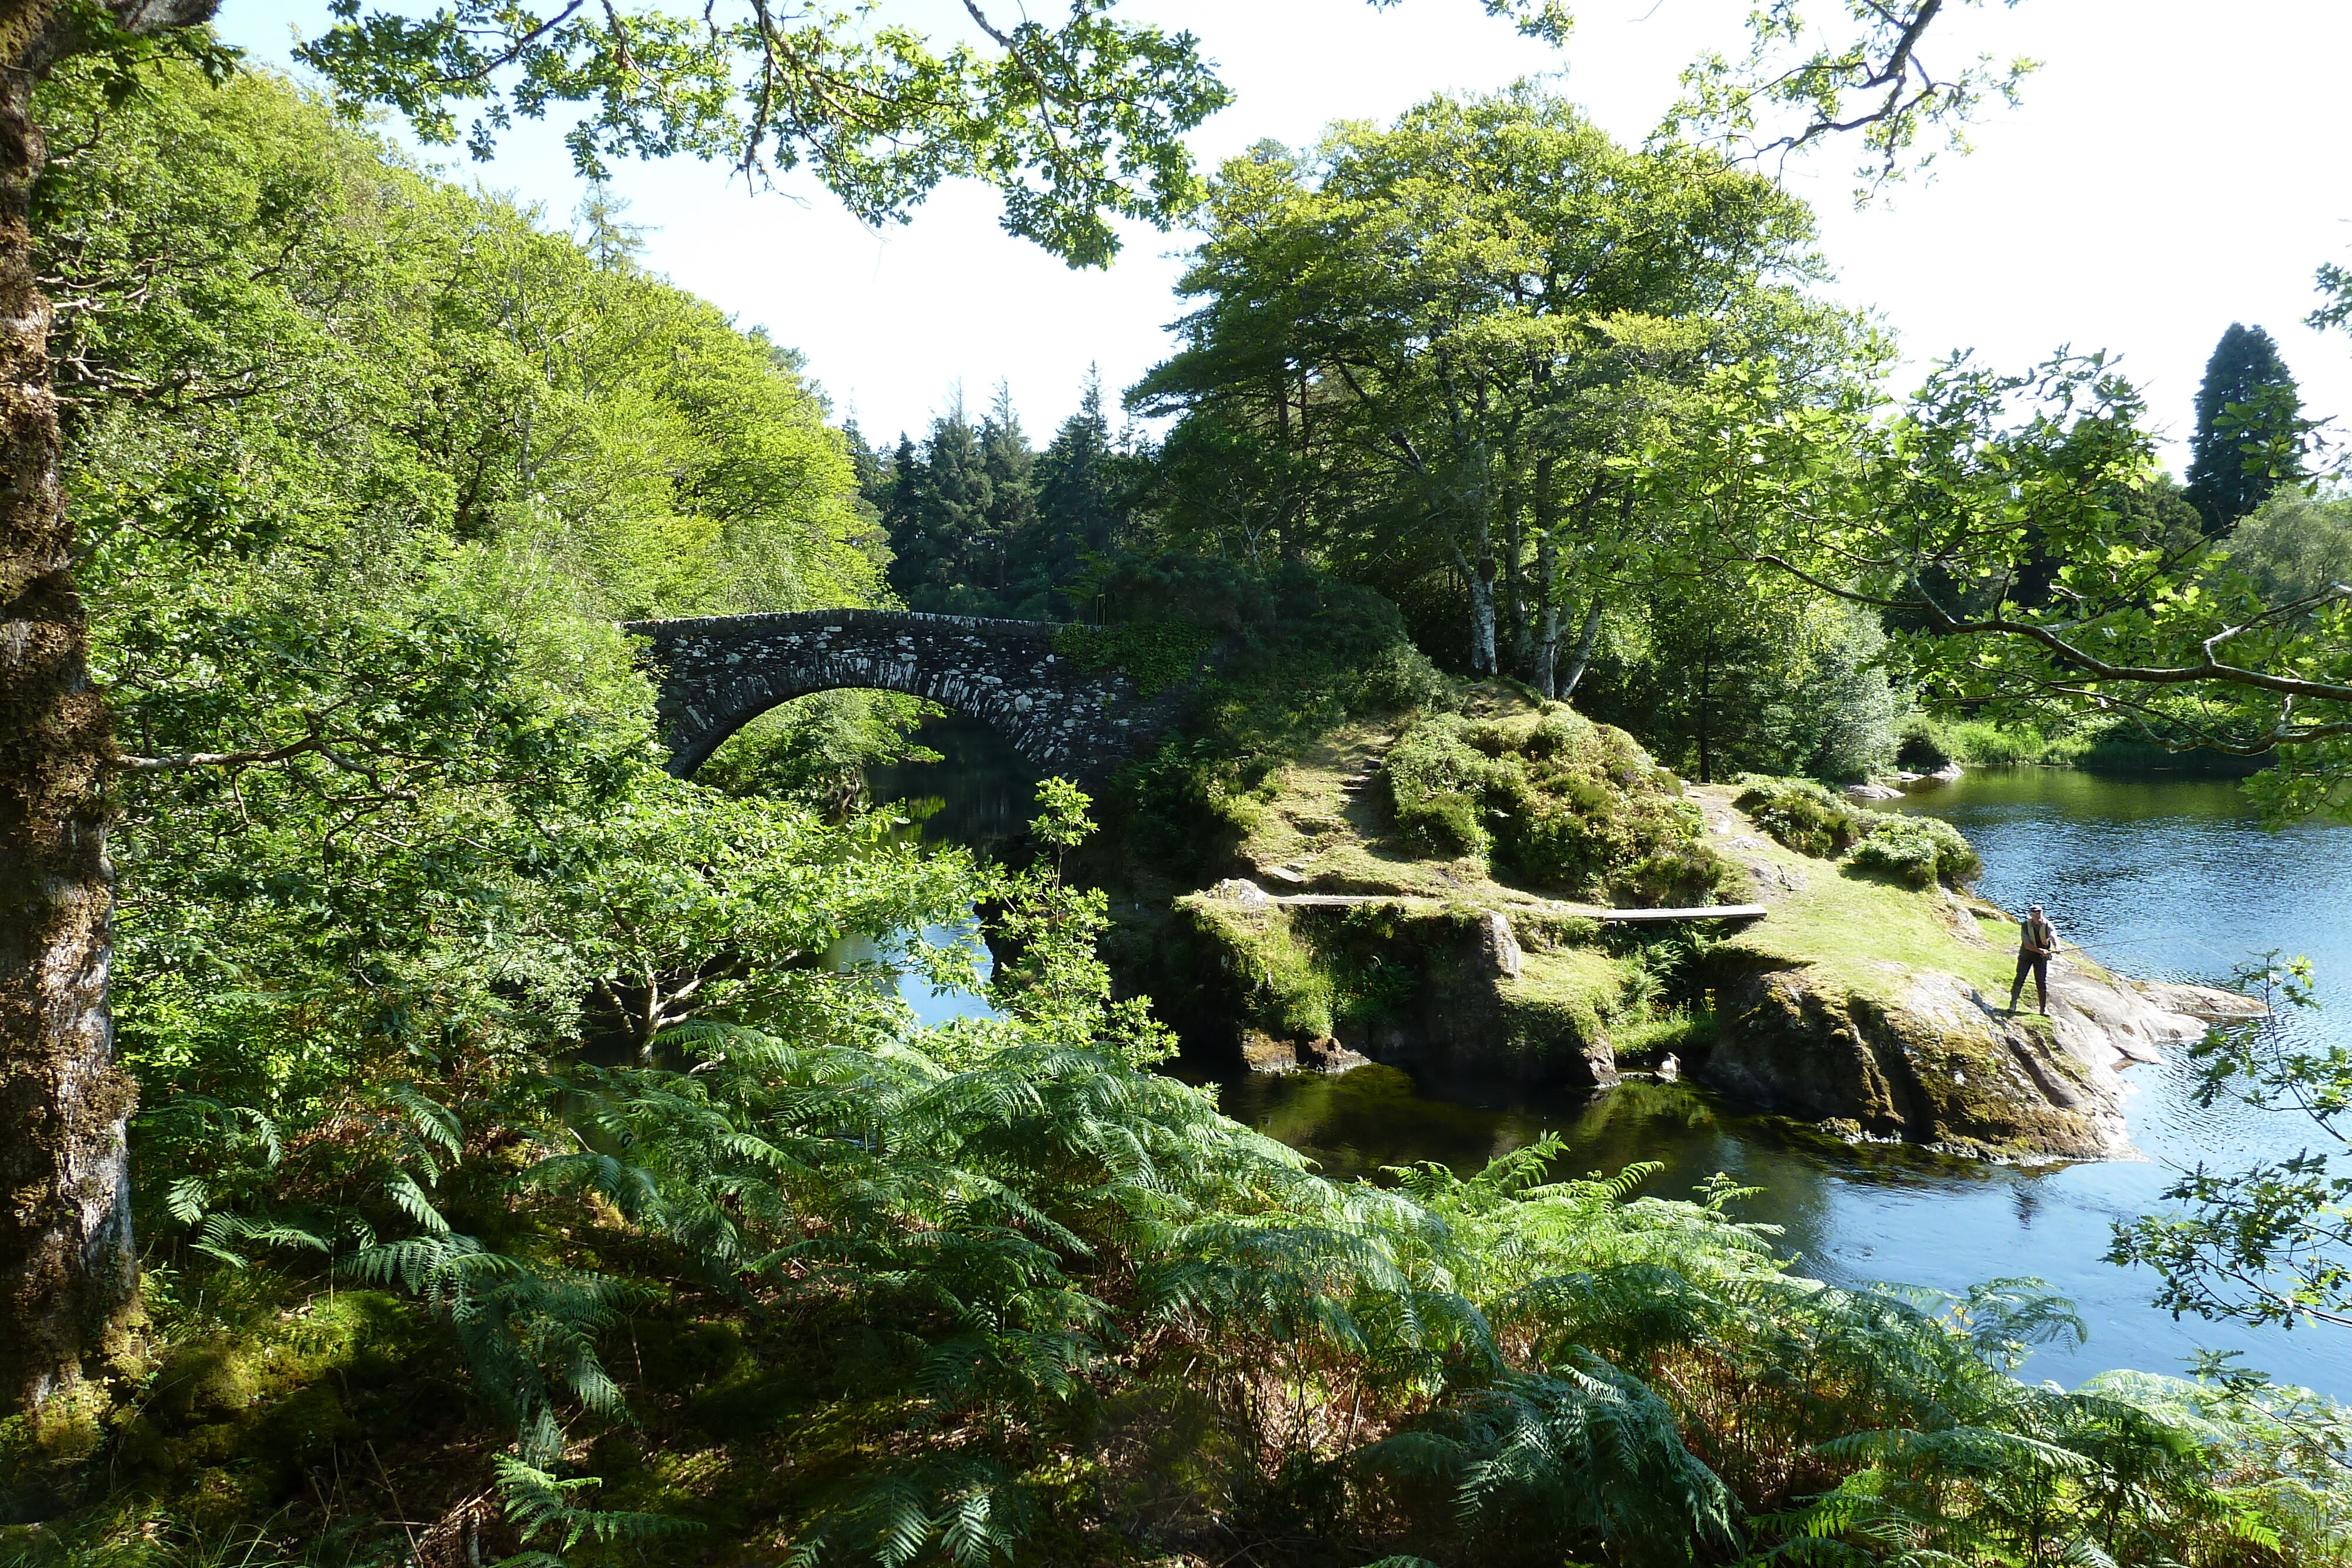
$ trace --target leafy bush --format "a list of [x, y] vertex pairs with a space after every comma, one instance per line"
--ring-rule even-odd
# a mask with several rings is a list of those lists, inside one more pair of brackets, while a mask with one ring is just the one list
[[1406, 643], [1386, 647], [1370, 657], [1343, 692], [1342, 699], [1349, 713], [1358, 715], [1444, 706], [1451, 692], [1445, 677], [1422, 651]]
[[1398, 827], [1440, 848], [1492, 856], [1499, 869], [1533, 883], [1594, 899], [1625, 896], [1644, 903], [1704, 899], [1737, 886], [1739, 873], [1703, 843], [1701, 813], [1681, 795], [1679, 779], [1655, 765], [1624, 731], [1593, 724], [1563, 705], [1485, 721], [1441, 714], [1412, 726], [1387, 755], [1388, 784]]
[[1848, 862], [1859, 869], [1888, 875], [1910, 886], [1924, 889], [1940, 883], [1956, 887], [1982, 874], [1982, 860], [1954, 826], [1937, 818], [1885, 813], [1848, 856]]
[[1858, 808], [1810, 780], [1750, 778], [1734, 803], [1785, 848], [1820, 858], [1832, 858], [1866, 837], [1881, 814]]
[[2032, 725], [2000, 725], [1982, 719], [1958, 718], [1916, 712], [1904, 720], [1896, 759], [1905, 768], [1923, 772], [1937, 771], [1953, 761], [1970, 766], [2035, 764], [2064, 765], [2075, 762], [2097, 742], [2095, 735], [2075, 732], [2050, 735]]
[[1461, 722], [1451, 715], [1415, 723], [1391, 748], [1383, 761], [1394, 821], [1403, 834], [1436, 850], [1479, 855], [1486, 853], [1493, 841], [1485, 823], [1487, 789], [1501, 779], [1490, 758], [1465, 744], [1460, 737]]
[[1055, 653], [1091, 672], [1123, 671], [1134, 680], [1139, 695], [1148, 700], [1192, 678], [1216, 639], [1216, 633], [1204, 625], [1181, 621], [1139, 621], [1104, 626], [1067, 625], [1055, 634], [1051, 643]]

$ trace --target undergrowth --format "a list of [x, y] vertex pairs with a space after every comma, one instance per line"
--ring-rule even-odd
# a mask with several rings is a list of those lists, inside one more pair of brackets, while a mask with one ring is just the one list
[[1851, 867], [1922, 890], [1941, 883], [1958, 889], [1983, 874], [1983, 862], [1957, 828], [1938, 818], [1866, 810], [1843, 800], [1811, 780], [1749, 778], [1734, 803], [1784, 847], [1820, 859], [1843, 858]]
[[1102, 625], [1073, 624], [1063, 627], [1051, 640], [1054, 652], [1090, 672], [1123, 671], [1135, 682], [1139, 697], [1150, 700], [1192, 677], [1217, 638], [1210, 629], [1185, 621], [1143, 621]]
[[[1105, 908], [1047, 867], [997, 882], [1016, 959], [994, 981], [1001, 1016], [926, 1031], [859, 1006], [835, 1031], [714, 1019], [673, 1029], [652, 1062], [532, 1070], [401, 1099], [415, 1142], [380, 1128], [366, 1182], [405, 1195], [391, 1206], [303, 1211], [324, 1249], [265, 1234], [278, 1177], [205, 1189], [188, 1224], [237, 1214], [245, 1248], [185, 1251], [169, 1293], [179, 1306], [81, 1469], [81, 1501], [0, 1563], [169, 1562], [182, 1541], [246, 1542], [259, 1557], [358, 1563], [910, 1563], [1360, 1562], [1384, 1554], [1455, 1566], [1712, 1562], [2272, 1563], [2345, 1562], [2352, 1519], [2338, 1413], [2298, 1392], [2136, 1375], [2066, 1392], [2012, 1375], [2033, 1345], [2080, 1338], [2082, 1324], [2032, 1281], [1998, 1281], [1960, 1296], [1832, 1287], [1792, 1274], [1720, 1177], [1690, 1202], [1633, 1196], [1655, 1167], [1559, 1181], [1556, 1139], [1515, 1151], [1472, 1177], [1424, 1165], [1385, 1186], [1326, 1181], [1290, 1151], [1218, 1114], [1212, 1095], [1151, 1071], [1169, 1047], [1139, 1003], [1115, 1002], [1091, 950]], [[1050, 783], [1037, 836], [1058, 854], [1084, 833], [1083, 796]], [[1668, 1001], [1691, 956], [1653, 943], [1654, 1002]], [[854, 998], [821, 987], [796, 1005], [833, 1009]]]

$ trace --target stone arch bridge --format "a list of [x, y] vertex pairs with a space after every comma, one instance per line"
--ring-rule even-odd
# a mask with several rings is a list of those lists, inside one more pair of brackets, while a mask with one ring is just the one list
[[623, 630], [649, 640], [648, 660], [658, 674], [657, 716], [673, 775], [688, 776], [736, 731], [766, 710], [795, 697], [835, 688], [882, 689], [913, 695], [989, 722], [1040, 771], [1097, 783], [1166, 731], [1190, 691], [1182, 685], [1146, 700], [1124, 669], [1084, 669], [1051, 646], [1059, 623], [856, 609], [625, 622]]

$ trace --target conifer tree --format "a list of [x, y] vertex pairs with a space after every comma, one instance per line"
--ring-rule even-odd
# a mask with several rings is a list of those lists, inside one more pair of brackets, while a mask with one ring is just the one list
[[592, 181], [574, 215], [581, 225], [580, 244], [598, 267], [635, 271], [645, 246], [649, 226], [625, 220], [632, 203], [614, 194], [607, 181]]
[[2304, 429], [2297, 389], [2271, 337], [2263, 328], [2231, 324], [2209, 360], [2196, 402], [2197, 422], [2185, 491], [2210, 535], [2223, 532], [2253, 511], [2284, 479], [2291, 477]]
[[842, 430], [862, 498], [874, 508], [877, 516], [886, 516], [895, 465], [881, 452], [868, 444], [856, 420], [853, 416], [844, 423]]
[[878, 480], [876, 500], [894, 556], [888, 575], [889, 585], [907, 603], [919, 605], [942, 577], [924, 521], [928, 475], [919, 451], [908, 434], [902, 431], [886, 478]]
[[974, 608], [971, 589], [983, 580], [988, 560], [989, 508], [993, 496], [978, 433], [967, 418], [960, 392], [946, 413], [937, 417], [924, 452], [923, 476], [915, 520], [930, 567], [919, 593], [909, 593], [909, 602], [917, 609], [966, 612]]
[[1058, 587], [1070, 580], [1087, 555], [1108, 553], [1116, 540], [1120, 514], [1110, 432], [1103, 407], [1099, 371], [1090, 367], [1078, 410], [1064, 422], [1038, 464], [1039, 521], [1037, 555], [1039, 574]]
[[1010, 585], [1013, 558], [1037, 523], [1037, 502], [1034, 477], [1036, 456], [1030, 447], [1011, 399], [1009, 382], [1000, 380], [980, 434], [983, 465], [991, 489], [982, 552], [986, 559], [976, 561], [982, 570], [974, 582], [1003, 594]]

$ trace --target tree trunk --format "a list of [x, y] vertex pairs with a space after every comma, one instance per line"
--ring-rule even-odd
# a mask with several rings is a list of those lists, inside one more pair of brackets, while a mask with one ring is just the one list
[[70, 575], [74, 542], [62, 502], [58, 411], [47, 356], [51, 308], [37, 287], [28, 208], [47, 149], [31, 112], [31, 94], [48, 46], [48, 6], [0, 5], [0, 1383], [7, 1397], [35, 1406], [79, 1381], [81, 1361], [130, 1301], [134, 1275], [128, 1204], [126, 1122], [134, 1090], [114, 1060], [108, 988], [111, 873], [106, 852], [105, 772], [111, 749], [108, 717], [88, 678], [86, 616]]
[[1697, 670], [1698, 677], [1697, 730], [1699, 780], [1702, 784], [1712, 783], [1711, 770], [1712, 763], [1710, 747], [1711, 691], [1710, 686], [1711, 653], [1701, 658]]
[[1559, 624], [1558, 509], [1554, 489], [1557, 459], [1548, 452], [1538, 458], [1535, 469], [1533, 504], [1538, 556], [1534, 593], [1538, 611], [1539, 629], [1521, 634], [1533, 639], [1533, 652], [1521, 648], [1522, 669], [1531, 669], [1532, 683], [1546, 699], [1554, 695]]
[[1525, 525], [1520, 513], [1521, 500], [1516, 485], [1505, 487], [1503, 501], [1504, 520], [1503, 595], [1502, 614], [1513, 656], [1514, 673], [1525, 677], [1532, 664], [1532, 632], [1524, 567]]
[[1532, 683], [1546, 699], [1556, 697], [1556, 674], [1560, 636], [1561, 616], [1558, 595], [1558, 549], [1555, 538], [1549, 531], [1538, 538], [1537, 566], [1538, 596], [1541, 606], [1533, 667]]
[[1493, 552], [1490, 530], [1482, 517], [1479, 532], [1477, 559], [1465, 559], [1457, 549], [1456, 559], [1465, 575], [1470, 603], [1471, 664], [1474, 674], [1491, 676], [1496, 673], [1496, 565]]
[[1557, 697], [1563, 702], [1572, 697], [1588, 668], [1602, 618], [1603, 605], [1600, 594], [1596, 591], [1582, 625], [1576, 651], [1566, 676], [1558, 684]]

